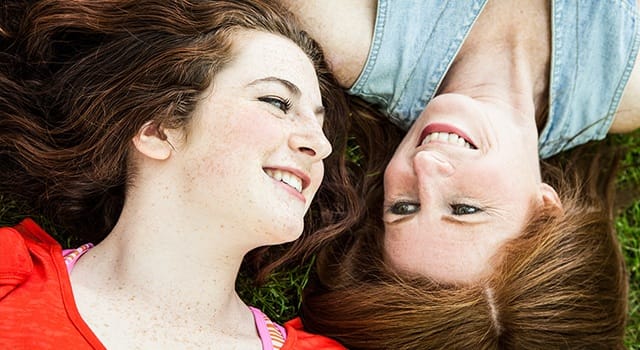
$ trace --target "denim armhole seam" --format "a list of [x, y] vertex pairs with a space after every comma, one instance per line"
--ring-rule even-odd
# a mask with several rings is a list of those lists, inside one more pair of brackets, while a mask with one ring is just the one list
[[[610, 126], [618, 109], [621, 98], [628, 83], [629, 78], [637, 60], [639, 47], [640, 47], [640, 31], [638, 27], [638, 9], [634, 7], [630, 9], [628, 8], [634, 24], [633, 29], [633, 39], [631, 49], [628, 56], [627, 63], [613, 98], [606, 116], [604, 117], [606, 125]], [[622, 1], [623, 6], [627, 7], [629, 5]]]
[[558, 153], [552, 148], [557, 148], [549, 144], [552, 134], [552, 130], [558, 127], [558, 121], [552, 117], [555, 116], [554, 109], [557, 105], [554, 100], [557, 100], [556, 87], [561, 76], [558, 69], [553, 69], [559, 65], [562, 65], [563, 52], [564, 48], [562, 44], [563, 32], [558, 27], [563, 22], [559, 20], [562, 16], [563, 10], [557, 0], [552, 0], [551, 5], [551, 57], [549, 77], [548, 113], [546, 122], [540, 134], [538, 142], [538, 151], [541, 158], [547, 158], [549, 153], [553, 154]]
[[[464, 33], [461, 38], [457, 38], [456, 43], [449, 48], [445, 66], [444, 64], [441, 69], [434, 73], [435, 75], [440, 77], [434, 88], [428, 96], [425, 94], [420, 102], [421, 104], [425, 104], [429, 101], [434, 98], [453, 62], [460, 51], [471, 31], [474, 24], [476, 23], [488, 0], [481, 0], [480, 7], [479, 9], [473, 9], [473, 17], [470, 22], [466, 27]], [[456, 49], [453, 49], [454, 45]], [[478, 2], [475, 3], [477, 6]]]
[[386, 0], [378, 0], [375, 23], [373, 40], [371, 46], [371, 48], [366, 61], [365, 66], [354, 84], [348, 91], [349, 94], [357, 95], [358, 94], [364, 94], [363, 87], [367, 82], [372, 71], [377, 61], [385, 26], [386, 25], [387, 9], [388, 4]]

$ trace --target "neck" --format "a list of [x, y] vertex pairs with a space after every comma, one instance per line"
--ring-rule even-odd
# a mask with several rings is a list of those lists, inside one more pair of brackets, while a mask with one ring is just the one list
[[81, 258], [73, 272], [72, 281], [76, 289], [76, 280], [85, 288], [107, 300], [117, 300], [121, 303], [126, 303], [129, 310], [161, 310], [162, 317], [181, 319], [208, 325], [219, 324], [214, 320], [224, 320], [225, 329], [232, 329], [235, 320], [246, 325], [248, 310], [235, 291], [235, 280], [244, 254], [253, 247], [237, 243], [244, 233], [233, 231], [233, 225], [214, 220], [205, 221], [194, 217], [187, 205], [180, 205], [176, 197], [172, 200], [155, 191], [141, 194], [143, 188], [159, 188], [145, 185], [134, 188], [127, 196], [127, 201], [116, 226], [106, 239]]
[[513, 2], [495, 1], [489, 0], [460, 50], [439, 90], [439, 93], [455, 92], [478, 98], [495, 98], [507, 103], [523, 114], [540, 122], [547, 104], [550, 48], [550, 34], [549, 5], [547, 1]]
[[512, 48], [504, 48], [500, 51], [491, 50], [491, 54], [484, 50], [477, 50], [473, 49], [467, 50], [455, 60], [440, 88], [438, 94], [449, 93], [463, 94], [473, 98], [487, 100], [497, 100], [507, 104], [519, 111], [518, 115], [534, 117], [535, 113], [535, 102], [536, 96], [531, 68], [526, 55], [521, 49], [514, 47]]

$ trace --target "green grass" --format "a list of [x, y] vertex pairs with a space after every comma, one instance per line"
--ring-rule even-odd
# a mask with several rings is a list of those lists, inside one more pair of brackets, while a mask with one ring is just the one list
[[301, 303], [301, 297], [303, 289], [307, 285], [313, 264], [314, 259], [311, 260], [299, 266], [279, 270], [271, 274], [265, 283], [260, 286], [256, 286], [252, 279], [241, 270], [237, 280], [236, 288], [241, 298], [249, 305], [256, 306], [266, 313], [273, 320], [281, 324], [297, 316]]
[[630, 314], [630, 318], [625, 339], [628, 349], [640, 349], [640, 201], [637, 201], [619, 215], [616, 224], [616, 228], [619, 234], [621, 244], [625, 255], [628, 272], [630, 276], [629, 310]]
[[[612, 140], [627, 147], [628, 151], [623, 161], [623, 168], [619, 174], [617, 184], [620, 194], [632, 194], [632, 198], [627, 198], [625, 204], [618, 211], [615, 224], [626, 260], [630, 281], [629, 312], [629, 321], [626, 332], [625, 342], [629, 350], [640, 350], [640, 190], [640, 134], [640, 130], [632, 134], [616, 137]], [[262, 309], [274, 320], [281, 323], [295, 316], [299, 310], [301, 292], [307, 283], [311, 271], [312, 261], [303, 265], [278, 271], [271, 275], [263, 286], [256, 287], [245, 273], [241, 273], [238, 279], [237, 288], [240, 295], [247, 303]], [[0, 226], [15, 224], [23, 217], [29, 214], [25, 208], [14, 202], [0, 196]], [[45, 218], [35, 217], [43, 226], [55, 235], [55, 229], [49, 225]], [[70, 244], [71, 239], [61, 234], [55, 237], [66, 247]]]
[[629, 350], [640, 350], [640, 130], [631, 134], [614, 138], [616, 142], [625, 146], [628, 150], [623, 160], [623, 166], [618, 176], [617, 186], [619, 197], [628, 197], [631, 192], [631, 198], [618, 212], [615, 225], [625, 258], [630, 281], [629, 300], [629, 322], [626, 330], [625, 343]]

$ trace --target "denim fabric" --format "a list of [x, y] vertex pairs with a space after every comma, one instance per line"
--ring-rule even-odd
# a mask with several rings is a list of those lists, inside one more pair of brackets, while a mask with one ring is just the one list
[[610, 127], [635, 61], [640, 41], [638, 18], [635, 0], [563, 1], [557, 0], [552, 2], [552, 69], [550, 79], [550, 101], [548, 121], [540, 135], [539, 142], [539, 152], [542, 158], [549, 157], [559, 152], [593, 140], [600, 140], [605, 137]]
[[[640, 41], [635, 0], [553, 0], [552, 5], [552, 56], [550, 82], [550, 101], [548, 121], [540, 135], [539, 152], [545, 158], [585, 142], [604, 138], [609, 129], [635, 61]], [[363, 71], [349, 92], [377, 105], [398, 126], [408, 129], [434, 95], [472, 26], [486, 4], [486, 0], [455, 1], [429, 0], [379, 0], [373, 42]]]
[[487, 0], [457, 1], [427, 0], [378, 0], [377, 15], [373, 40], [367, 62], [360, 76], [348, 92], [379, 106], [397, 126], [408, 129], [434, 95], [472, 26]]

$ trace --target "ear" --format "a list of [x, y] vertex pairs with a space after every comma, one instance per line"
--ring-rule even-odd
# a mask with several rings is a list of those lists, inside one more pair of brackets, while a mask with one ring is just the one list
[[167, 160], [171, 154], [172, 149], [173, 149], [166, 136], [158, 124], [152, 121], [149, 121], [143, 125], [132, 140], [135, 147], [142, 154], [150, 158], [158, 160]]
[[563, 213], [563, 208], [562, 203], [557, 193], [554, 188], [549, 185], [545, 183], [541, 183], [540, 186], [542, 197], [543, 206], [551, 209], [559, 213]]

